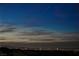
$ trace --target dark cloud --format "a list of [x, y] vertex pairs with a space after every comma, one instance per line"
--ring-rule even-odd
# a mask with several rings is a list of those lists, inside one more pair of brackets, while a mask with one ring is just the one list
[[20, 32], [22, 36], [23, 35], [49, 35], [53, 33], [51, 32], [50, 32], [42, 30], [35, 30], [31, 32]]
[[4, 37], [0, 37], [0, 40], [6, 40], [6, 38]]
[[6, 25], [0, 25], [0, 33], [12, 32], [16, 29], [16, 28], [10, 25], [4, 24]]

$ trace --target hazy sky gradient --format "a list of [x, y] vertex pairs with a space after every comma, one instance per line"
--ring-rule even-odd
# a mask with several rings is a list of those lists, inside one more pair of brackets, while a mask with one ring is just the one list
[[10, 4], [6, 3], [8, 4], [0, 4], [0, 46], [20, 47], [39, 48], [79, 48], [79, 4]]

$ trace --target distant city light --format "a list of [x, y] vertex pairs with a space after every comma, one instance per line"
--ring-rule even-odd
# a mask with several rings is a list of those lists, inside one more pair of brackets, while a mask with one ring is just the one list
[[57, 48], [57, 52], [59, 49], [60, 48]]

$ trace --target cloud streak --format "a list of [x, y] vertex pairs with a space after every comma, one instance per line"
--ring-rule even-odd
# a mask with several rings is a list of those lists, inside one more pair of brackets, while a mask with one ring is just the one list
[[2, 26], [4, 25], [0, 26], [0, 42], [60, 42], [73, 41], [79, 41], [79, 33], [74, 32], [72, 33], [67, 32], [65, 33], [53, 31], [50, 31], [49, 29], [37, 27], [27, 27], [13, 26], [8, 26], [6, 23], [6, 26]]

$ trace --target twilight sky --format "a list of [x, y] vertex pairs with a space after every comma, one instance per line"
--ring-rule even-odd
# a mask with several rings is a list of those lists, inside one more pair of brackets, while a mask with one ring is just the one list
[[28, 3], [24, 4], [10, 4], [6, 3], [8, 4], [0, 4], [0, 46], [5, 46], [9, 47], [7, 46], [14, 47], [22, 47], [39, 48], [79, 48], [79, 4], [54, 4], [56, 3], [48, 4], [26, 4]]
[[8, 23], [6, 24], [11, 24], [20, 25], [20, 26], [22, 25], [26, 27], [41, 27], [46, 28], [60, 32], [79, 32], [79, 4], [0, 4], [0, 23], [3, 24]]
[[62, 42], [75, 41], [79, 41], [79, 4], [0, 4], [0, 42]]

